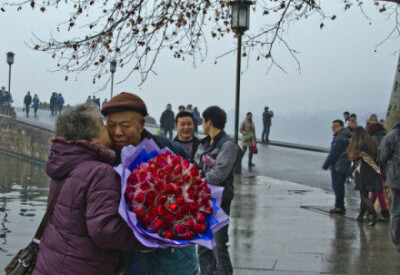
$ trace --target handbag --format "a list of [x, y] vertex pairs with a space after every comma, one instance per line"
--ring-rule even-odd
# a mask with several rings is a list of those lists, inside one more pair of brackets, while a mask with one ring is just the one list
[[257, 142], [255, 142], [254, 146], [252, 148], [252, 153], [254, 154], [258, 154]]
[[30, 244], [26, 247], [18, 252], [4, 269], [7, 275], [20, 275], [31, 274], [35, 265], [39, 249], [40, 240], [43, 234], [48, 221], [53, 211], [56, 202], [64, 182], [63, 180], [58, 186], [55, 194], [34, 236]]
[[247, 133], [242, 136], [242, 140], [246, 142], [247, 141], [248, 141], [252, 140], [254, 136], [253, 132], [248, 132], [250, 133]]

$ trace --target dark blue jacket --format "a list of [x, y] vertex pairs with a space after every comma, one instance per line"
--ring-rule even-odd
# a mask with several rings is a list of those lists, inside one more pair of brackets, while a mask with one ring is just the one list
[[347, 174], [349, 173], [350, 167], [351, 162], [347, 155], [346, 150], [349, 144], [352, 134], [347, 128], [343, 128], [342, 130], [335, 134], [333, 140], [331, 144], [330, 152], [325, 161], [322, 168], [326, 170], [329, 168], [334, 171], [336, 171]]

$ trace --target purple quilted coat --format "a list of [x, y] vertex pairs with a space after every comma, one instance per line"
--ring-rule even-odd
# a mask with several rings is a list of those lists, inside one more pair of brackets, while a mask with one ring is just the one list
[[56, 137], [53, 141], [50, 155], [46, 167], [46, 172], [52, 178], [48, 203], [54, 195], [57, 185], [65, 178], [65, 183], [59, 196], [52, 215], [47, 225], [41, 241], [37, 261], [33, 274], [114, 274], [119, 262], [119, 250], [138, 250], [145, 249], [135, 238], [131, 230], [119, 215], [118, 210], [121, 193], [120, 177], [110, 164], [115, 156], [114, 152], [102, 146], [83, 141], [76, 141], [68, 142]]

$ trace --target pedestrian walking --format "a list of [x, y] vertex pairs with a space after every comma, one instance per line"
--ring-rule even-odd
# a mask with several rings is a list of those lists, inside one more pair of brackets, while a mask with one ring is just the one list
[[[101, 111], [102, 114], [107, 117], [107, 127], [114, 145], [115, 150], [120, 153], [123, 146], [134, 145], [138, 145], [142, 140], [149, 139], [153, 140], [161, 149], [167, 147], [177, 155], [181, 156], [185, 159], [191, 158], [180, 145], [162, 136], [154, 136], [144, 128], [145, 120], [147, 114], [147, 109], [145, 104], [140, 97], [130, 93], [121, 93], [111, 99]], [[121, 274], [141, 274], [139, 275], [160, 274], [189, 275], [198, 275], [199, 271], [195, 245], [190, 245], [185, 247], [167, 248], [157, 248], [150, 252], [146, 253], [140, 253], [127, 251], [123, 252], [124, 264], [123, 269]]]
[[57, 97], [58, 97], [57, 93], [53, 92], [51, 97], [50, 100], [50, 105], [51, 115], [57, 115]]
[[[221, 206], [225, 213], [229, 216], [231, 204], [234, 194], [234, 189], [233, 182], [234, 178], [233, 173], [234, 166], [236, 162], [239, 149], [233, 140], [225, 133], [224, 129], [227, 119], [225, 111], [216, 106], [210, 106], [202, 113], [204, 134], [207, 135], [200, 143], [195, 159], [201, 169], [201, 174], [208, 184], [224, 187]], [[233, 270], [227, 245], [229, 240], [228, 233], [228, 225], [227, 225], [214, 234], [216, 244], [213, 251], [198, 245], [198, 255], [201, 275], [215, 274], [214, 271], [218, 271], [217, 274], [223, 274], [228, 275], [233, 274]]]
[[62, 111], [64, 103], [64, 99], [61, 93], [59, 93], [57, 99], [57, 107], [58, 115], [60, 115]]
[[33, 104], [34, 114], [35, 118], [37, 115], [37, 109], [38, 111], [40, 101], [37, 94], [35, 94], [33, 100], [32, 99]]
[[166, 109], [162, 114], [160, 118], [160, 122], [161, 134], [162, 136], [166, 136], [168, 132], [168, 136], [171, 141], [173, 137], [173, 131], [175, 122], [173, 121], [175, 120], [174, 113], [172, 110], [172, 108], [171, 104], [167, 104]]
[[[381, 210], [381, 214], [383, 218], [388, 219], [390, 218], [390, 213], [387, 205], [385, 191], [384, 187], [386, 175], [386, 170], [382, 167], [380, 168], [381, 174], [381, 179], [383, 190], [379, 191], [372, 191], [371, 194], [370, 198], [373, 204], [375, 204], [376, 199], [378, 199], [380, 206]], [[380, 143], [383, 138], [387, 133], [387, 132], [383, 126], [379, 123], [372, 123], [374, 124], [370, 124], [366, 130], [366, 132], [370, 135], [379, 143]]]
[[363, 127], [359, 126], [354, 131], [349, 145], [347, 150], [349, 157], [352, 161], [356, 161], [356, 168], [354, 177], [356, 185], [354, 190], [358, 190], [360, 194], [360, 212], [357, 221], [362, 222], [364, 219], [364, 215], [366, 211], [373, 216], [372, 220], [368, 225], [373, 226], [378, 222], [383, 220], [377, 213], [372, 202], [369, 197], [369, 192], [375, 192], [380, 191], [383, 189], [381, 181], [381, 173], [379, 167], [376, 163], [375, 160], [378, 150], [378, 142], [371, 137], [364, 129]]
[[30, 92], [29, 90], [24, 98], [24, 102], [25, 108], [24, 108], [26, 112], [26, 116], [29, 117], [29, 114], [30, 106], [32, 102], [32, 95], [31, 97]]
[[397, 122], [393, 128], [393, 130], [386, 135], [382, 140], [379, 147], [378, 156], [378, 160], [381, 166], [385, 167], [386, 175], [386, 186], [390, 188], [392, 192], [391, 227], [391, 238], [396, 250], [400, 252], [400, 122]]
[[346, 128], [344, 128], [344, 124], [342, 120], [334, 120], [332, 123], [332, 130], [334, 134], [329, 153], [322, 167], [325, 171], [330, 168], [331, 172], [332, 189], [333, 189], [335, 196], [335, 203], [334, 207], [328, 211], [332, 214], [345, 214], [346, 210], [344, 205], [345, 189], [344, 185], [346, 178], [349, 173], [351, 163], [348, 156], [346, 152], [347, 147], [349, 144], [352, 133]]
[[241, 144], [243, 148], [243, 153], [242, 157], [244, 156], [248, 148], [249, 153], [248, 162], [248, 167], [250, 168], [256, 165], [252, 162], [253, 154], [253, 148], [255, 144], [256, 140], [255, 124], [252, 121], [252, 113], [248, 112], [246, 116], [246, 118], [241, 124], [240, 128], [240, 132], [242, 136]]
[[115, 153], [109, 149], [111, 145], [111, 140], [107, 130], [98, 116], [98, 111], [96, 107], [90, 104], [83, 104], [72, 108], [57, 118], [55, 134], [57, 138], [52, 141], [52, 148], [46, 166], [46, 172], [51, 179], [48, 203], [62, 183], [60, 194], [55, 204], [53, 212], [40, 241], [38, 256], [32, 274], [116, 274], [120, 263], [120, 250], [149, 250], [137, 240], [129, 227], [118, 213], [118, 209], [121, 197], [120, 178], [111, 165], [115, 158]]
[[265, 107], [264, 109], [263, 116], [263, 130], [261, 140], [262, 143], [266, 142], [270, 142], [269, 141], [270, 128], [272, 124], [272, 120], [273, 114], [274, 116], [272, 109], [270, 112], [269, 107]]

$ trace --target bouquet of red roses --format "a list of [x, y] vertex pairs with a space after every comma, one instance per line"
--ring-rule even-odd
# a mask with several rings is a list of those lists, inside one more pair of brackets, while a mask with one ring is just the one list
[[212, 234], [229, 223], [228, 217], [220, 207], [223, 188], [207, 185], [201, 178], [198, 168], [193, 164], [179, 156], [174, 155], [168, 148], [160, 150], [152, 140], [145, 139], [135, 147], [131, 146], [123, 148], [121, 156], [121, 165], [116, 168], [122, 179], [122, 194], [119, 212], [132, 229], [136, 237], [145, 245], [149, 247], [160, 247], [179, 246], [191, 244], [199, 244], [211, 249], [215, 244]]

